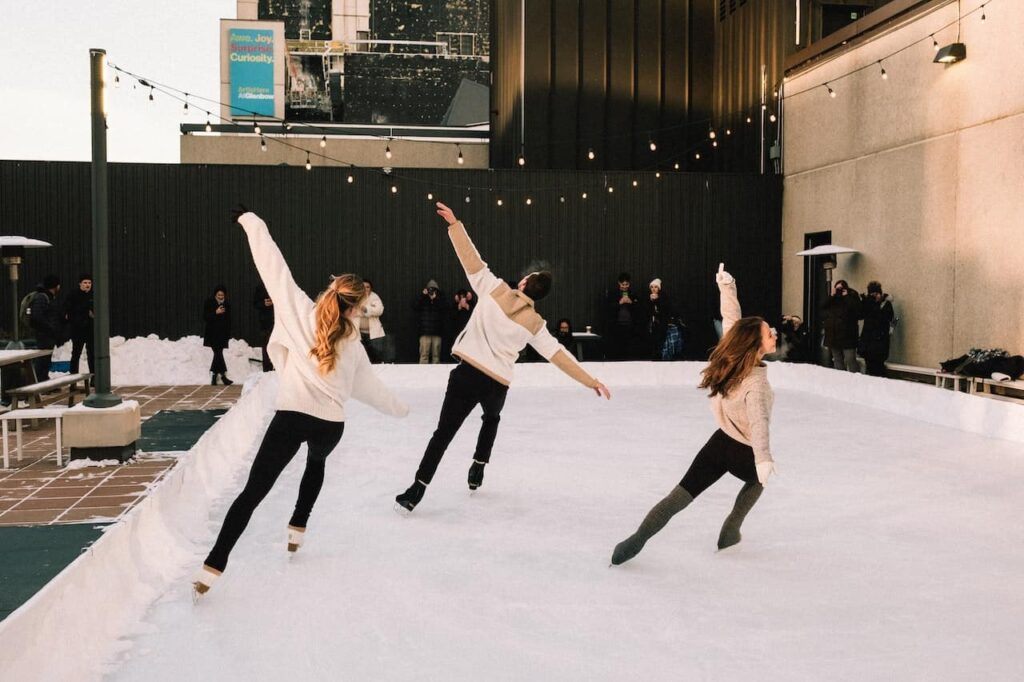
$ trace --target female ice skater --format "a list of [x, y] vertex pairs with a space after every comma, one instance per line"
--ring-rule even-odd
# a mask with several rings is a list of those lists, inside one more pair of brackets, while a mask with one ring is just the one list
[[238, 211], [235, 216], [246, 232], [255, 264], [275, 307], [275, 325], [267, 347], [280, 381], [274, 415], [253, 462], [246, 485], [228, 511], [218, 538], [193, 584], [196, 592], [203, 595], [225, 568], [231, 551], [255, 510], [303, 443], [308, 443], [308, 455], [294, 512], [288, 526], [288, 551], [294, 552], [301, 546], [310, 513], [323, 484], [326, 458], [338, 444], [345, 426], [344, 404], [350, 396], [386, 414], [403, 417], [409, 412], [376, 377], [361, 342], [355, 320], [366, 294], [362, 279], [352, 273], [334, 277], [315, 303], [297, 286], [265, 223], [255, 213]]
[[514, 289], [491, 272], [471, 241], [464, 226], [447, 206], [438, 201], [437, 212], [448, 224], [448, 235], [478, 300], [466, 326], [454, 342], [452, 353], [460, 362], [450, 375], [437, 427], [426, 448], [412, 485], [395, 499], [398, 506], [410, 513], [422, 499], [446, 449], [468, 415], [479, 404], [483, 409], [482, 423], [468, 476], [469, 489], [475, 490], [482, 484], [484, 468], [489, 461], [506, 395], [520, 351], [529, 343], [542, 356], [575, 380], [607, 399], [611, 394], [602, 383], [589, 375], [548, 331], [544, 319], [534, 310], [534, 302], [549, 294], [552, 276], [546, 271], [528, 273]]
[[764, 484], [774, 469], [769, 443], [769, 426], [773, 395], [762, 358], [775, 351], [777, 333], [760, 317], [741, 317], [734, 278], [720, 264], [716, 279], [719, 286], [724, 333], [704, 370], [700, 388], [710, 388], [711, 406], [719, 428], [697, 455], [680, 483], [662, 500], [651, 509], [635, 533], [615, 547], [611, 564], [619, 565], [637, 555], [651, 537], [662, 529], [671, 518], [727, 472], [744, 481], [732, 511], [725, 520], [718, 541], [719, 550], [741, 542], [740, 525], [761, 494]]

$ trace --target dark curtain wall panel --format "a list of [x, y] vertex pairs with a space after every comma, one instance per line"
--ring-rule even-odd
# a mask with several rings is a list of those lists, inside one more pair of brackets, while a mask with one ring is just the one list
[[[333, 273], [356, 272], [372, 280], [385, 305], [383, 324], [396, 339], [400, 360], [415, 358], [416, 317], [411, 305], [430, 278], [436, 279], [447, 297], [468, 285], [427, 192], [453, 206], [495, 274], [515, 283], [532, 261], [546, 260], [554, 270], [554, 292], [537, 306], [552, 326], [561, 316], [570, 318], [577, 330], [591, 324], [600, 333], [606, 322], [604, 303], [620, 271], [629, 271], [642, 292], [653, 277], [660, 277], [690, 329], [689, 356], [701, 357], [714, 342], [711, 321], [719, 305], [713, 278], [718, 261], [724, 261], [739, 281], [744, 312], [778, 318], [781, 295], [781, 178], [772, 176], [730, 174], [595, 172], [557, 171], [403, 170], [397, 179], [372, 170], [356, 170], [351, 185], [345, 168], [110, 164], [111, 334], [176, 338], [202, 332], [201, 305], [217, 284], [225, 284], [234, 303], [234, 337], [254, 340], [257, 329], [251, 294], [259, 283], [242, 229], [230, 221], [229, 210], [241, 201], [265, 218], [299, 285], [314, 297]], [[65, 293], [76, 284], [79, 273], [91, 271], [90, 168], [88, 163], [0, 161], [0, 233], [47, 240], [53, 248], [27, 251], [21, 271], [20, 296], [51, 271], [63, 277]], [[9, 288], [1, 297], [0, 327], [8, 328], [11, 317]]]

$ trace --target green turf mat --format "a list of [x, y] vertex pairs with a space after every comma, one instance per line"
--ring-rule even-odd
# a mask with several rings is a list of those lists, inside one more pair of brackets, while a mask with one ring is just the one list
[[66, 524], [68, 525], [0, 527], [0, 620], [4, 619], [45, 585], [99, 537], [104, 526], [95, 524]]
[[162, 410], [142, 423], [142, 436], [138, 442], [138, 448], [145, 452], [188, 451], [199, 439], [228, 410], [224, 409], [214, 409], [212, 410], [186, 410], [182, 411]]

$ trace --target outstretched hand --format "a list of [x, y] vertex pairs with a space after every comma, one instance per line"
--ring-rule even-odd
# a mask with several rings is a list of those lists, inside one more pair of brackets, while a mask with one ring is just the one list
[[232, 222], [237, 222], [240, 217], [246, 213], [250, 212], [248, 208], [244, 204], [240, 203], [233, 209], [229, 212], [232, 218]]
[[598, 397], [603, 397], [608, 400], [610, 400], [611, 394], [608, 388], [602, 383], [598, 381], [596, 386], [593, 387]]
[[735, 282], [733, 276], [724, 269], [724, 263], [720, 263], [716, 277], [716, 282], [720, 285], [728, 285]]
[[443, 218], [450, 225], [457, 223], [457, 219], [451, 208], [440, 202], [436, 202], [437, 210], [437, 214]]

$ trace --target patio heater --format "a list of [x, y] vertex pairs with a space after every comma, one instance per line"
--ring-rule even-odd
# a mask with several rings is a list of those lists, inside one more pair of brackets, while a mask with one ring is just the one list
[[17, 288], [19, 277], [19, 268], [26, 249], [33, 248], [43, 248], [52, 246], [49, 242], [18, 236], [0, 236], [0, 255], [3, 265], [7, 267], [11, 288], [11, 331], [12, 337], [5, 348], [9, 350], [20, 350], [25, 347], [19, 339], [19, 306], [20, 300]]

